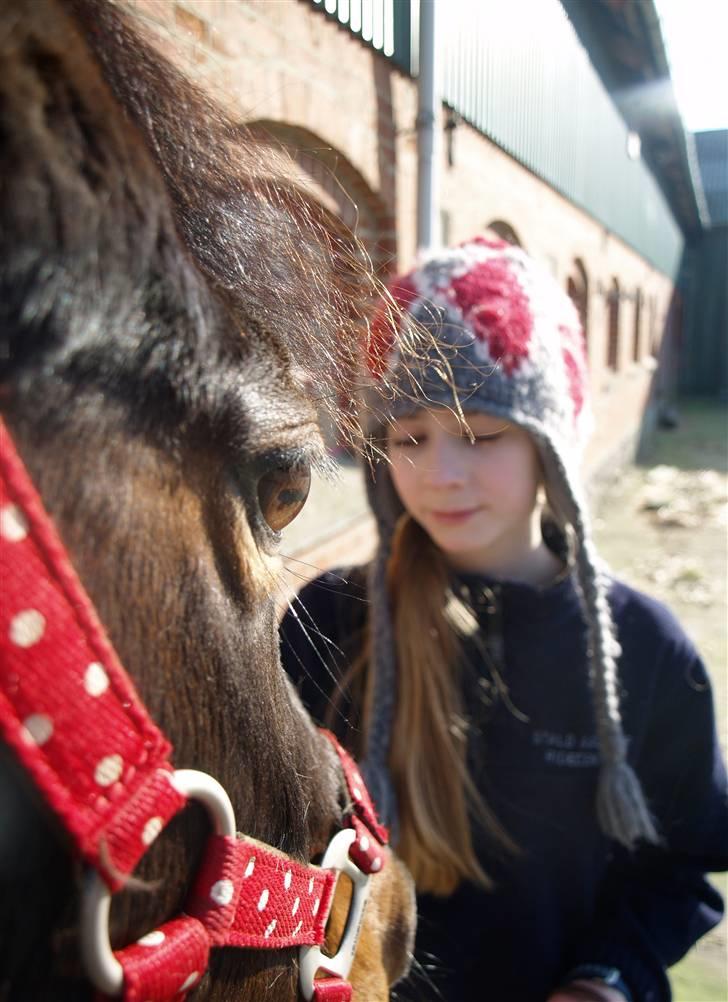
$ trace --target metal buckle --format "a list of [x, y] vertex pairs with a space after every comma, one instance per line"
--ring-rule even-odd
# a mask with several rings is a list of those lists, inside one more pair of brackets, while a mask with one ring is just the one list
[[[116, 997], [122, 994], [124, 976], [122, 967], [111, 949], [108, 927], [112, 893], [95, 870], [88, 870], [82, 892], [81, 913], [81, 949], [84, 968], [89, 979], [96, 989], [109, 996]], [[213, 822], [216, 834], [224, 836], [236, 836], [234, 811], [228, 795], [220, 783], [207, 774], [196, 770], [184, 769], [170, 773], [170, 780], [177, 790], [188, 798], [197, 800], [205, 806]]]
[[349, 857], [349, 849], [357, 837], [355, 829], [349, 828], [341, 831], [333, 837], [326, 850], [320, 865], [322, 869], [332, 869], [339, 873], [345, 873], [352, 880], [353, 891], [343, 936], [337, 952], [333, 957], [326, 956], [318, 946], [301, 947], [299, 955], [299, 985], [302, 996], [308, 1002], [313, 998], [316, 986], [315, 978], [319, 970], [343, 979], [347, 978], [352, 965], [360, 932], [365, 907], [370, 891], [369, 883], [370, 875], [363, 872]]

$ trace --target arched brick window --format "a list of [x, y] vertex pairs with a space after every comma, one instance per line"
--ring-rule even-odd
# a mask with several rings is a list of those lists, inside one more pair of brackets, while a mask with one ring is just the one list
[[[361, 174], [346, 157], [319, 136], [296, 125], [272, 120], [258, 120], [245, 124], [255, 139], [287, 153], [295, 163], [301, 183], [321, 204], [344, 222], [356, 235], [363, 244], [378, 275], [384, 282], [388, 278], [396, 261], [396, 237], [394, 220], [387, 211], [382, 200], [369, 186]], [[347, 448], [346, 442], [341, 441], [337, 430], [330, 422], [327, 411], [324, 407], [319, 416], [323, 436], [331, 452], [340, 456]], [[353, 407], [353, 403], [347, 392], [342, 392], [338, 405], [340, 412]], [[342, 385], [347, 381], [353, 386], [357, 377], [354, 369], [349, 373], [342, 374]]]
[[292, 124], [266, 120], [247, 123], [256, 138], [284, 148], [302, 171], [305, 184], [320, 202], [343, 221], [363, 243], [378, 273], [385, 279], [396, 258], [396, 234], [394, 220], [378, 196], [369, 186], [360, 173], [341, 153], [315, 134]]
[[657, 324], [657, 298], [655, 294], [651, 294], [649, 302], [649, 332], [650, 354], [657, 359], [659, 352], [659, 340]]
[[485, 230], [487, 235], [488, 233], [514, 246], [523, 247], [523, 243], [514, 228], [508, 223], [502, 220], [494, 220], [488, 224]]
[[581, 323], [585, 341], [585, 346], [588, 352], [589, 284], [588, 276], [584, 265], [580, 258], [575, 258], [573, 264], [572, 271], [567, 278], [567, 292], [576, 307]]
[[609, 369], [616, 372], [619, 367], [620, 311], [620, 290], [618, 280], [614, 277], [607, 294], [607, 320], [608, 326], [607, 335], [607, 355], [606, 362]]
[[642, 351], [642, 333], [641, 329], [642, 319], [642, 309], [643, 297], [641, 289], [637, 288], [635, 295], [633, 342], [632, 358], [634, 362], [640, 362]]

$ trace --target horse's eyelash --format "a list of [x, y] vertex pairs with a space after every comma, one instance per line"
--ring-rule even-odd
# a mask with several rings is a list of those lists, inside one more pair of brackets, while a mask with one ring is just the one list
[[322, 454], [322, 450], [315, 444], [301, 446], [289, 446], [265, 449], [247, 456], [243, 455], [245, 463], [262, 472], [274, 468], [285, 468], [307, 463], [314, 469], [326, 465], [326, 456]]

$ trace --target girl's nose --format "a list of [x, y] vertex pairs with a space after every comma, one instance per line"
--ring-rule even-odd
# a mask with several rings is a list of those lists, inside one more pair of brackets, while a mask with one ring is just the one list
[[466, 478], [466, 469], [461, 457], [451, 442], [445, 441], [434, 444], [423, 465], [423, 485], [436, 488], [444, 488], [461, 486]]

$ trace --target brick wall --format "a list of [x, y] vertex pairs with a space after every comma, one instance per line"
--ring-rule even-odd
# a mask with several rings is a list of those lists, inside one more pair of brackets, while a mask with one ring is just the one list
[[[416, 85], [410, 78], [303, 0], [129, 0], [147, 26], [157, 32], [161, 46], [219, 98], [240, 121], [261, 123], [286, 144], [323, 199], [338, 205], [345, 218], [356, 218], [345, 205], [361, 205], [362, 234], [378, 264], [395, 271], [411, 264], [416, 246]], [[442, 143], [441, 200], [451, 242], [462, 240], [497, 219], [513, 227], [525, 249], [548, 265], [565, 288], [579, 259], [588, 278], [588, 348], [596, 428], [586, 459], [587, 471], [603, 468], [637, 435], [647, 404], [672, 294], [672, 282], [604, 227], [465, 123], [457, 125], [452, 136], [450, 164]], [[360, 534], [347, 529], [347, 543], [334, 537], [311, 551], [297, 542], [297, 555], [315, 564], [335, 563], [342, 550], [352, 561], [372, 544], [363, 521]], [[620, 290], [617, 369], [608, 368], [608, 294], [616, 279]], [[636, 294], [640, 294], [640, 357], [633, 359]]]

